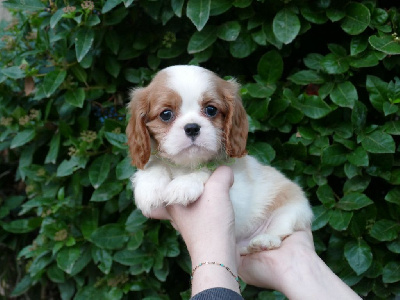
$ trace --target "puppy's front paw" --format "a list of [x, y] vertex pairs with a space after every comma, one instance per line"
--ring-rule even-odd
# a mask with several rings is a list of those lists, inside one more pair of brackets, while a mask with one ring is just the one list
[[270, 250], [275, 249], [280, 247], [282, 241], [280, 237], [275, 235], [267, 234], [262, 234], [253, 238], [250, 242], [248, 246], [241, 249], [240, 250], [240, 254], [243, 255], [266, 250]]
[[165, 189], [168, 184], [168, 179], [160, 178], [158, 182], [155, 184], [154, 180], [144, 181], [146, 180], [137, 181], [135, 185], [134, 194], [136, 206], [140, 209], [145, 216], [149, 216], [152, 210], [156, 208], [161, 206], [163, 201]]
[[196, 201], [201, 195], [204, 189], [204, 182], [197, 180], [187, 180], [190, 178], [182, 177], [177, 177], [168, 184], [165, 191], [164, 196], [164, 200], [167, 205], [174, 204], [178, 204], [187, 205], [192, 202]]

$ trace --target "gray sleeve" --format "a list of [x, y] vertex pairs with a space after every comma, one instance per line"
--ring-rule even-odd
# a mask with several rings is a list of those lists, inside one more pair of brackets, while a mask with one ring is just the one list
[[229, 289], [223, 288], [212, 288], [203, 291], [197, 294], [193, 297], [192, 296], [191, 300], [244, 300], [239, 294]]

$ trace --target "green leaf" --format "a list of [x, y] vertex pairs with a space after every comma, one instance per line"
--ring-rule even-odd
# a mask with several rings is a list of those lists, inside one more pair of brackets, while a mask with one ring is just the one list
[[89, 208], [82, 211], [82, 215], [80, 217], [80, 229], [85, 239], [90, 240], [92, 233], [98, 228], [99, 210], [95, 208]]
[[365, 167], [369, 165], [369, 159], [368, 154], [362, 147], [358, 147], [357, 149], [347, 155], [347, 160], [352, 164], [355, 166], [360, 167], [364, 166]]
[[143, 241], [144, 235], [144, 231], [142, 230], [135, 230], [133, 234], [132, 233], [126, 247], [129, 250], [135, 250], [141, 246]]
[[56, 163], [57, 157], [59, 152], [61, 136], [59, 132], [54, 135], [53, 136], [50, 142], [50, 148], [45, 159], [45, 164], [51, 163], [54, 164]]
[[106, 154], [95, 159], [89, 168], [89, 178], [90, 182], [95, 189], [97, 189], [107, 178], [109, 174], [111, 163], [111, 156]]
[[85, 83], [87, 82], [87, 74], [85, 70], [79, 65], [75, 65], [71, 67], [71, 71], [72, 71], [77, 79], [82, 82]]
[[109, 274], [111, 269], [112, 263], [113, 261], [112, 256], [109, 251], [96, 247], [92, 247], [92, 252], [91, 250], [93, 260], [100, 270], [105, 274]]
[[122, 248], [125, 244], [128, 241], [129, 237], [125, 231], [123, 224], [107, 224], [98, 228], [92, 233], [91, 238], [94, 244], [103, 249], [110, 249], [110, 250]]
[[10, 145], [10, 149], [13, 149], [24, 145], [28, 143], [34, 139], [36, 135], [36, 133], [34, 129], [27, 129], [17, 133], [17, 134], [12, 140]]
[[329, 74], [342, 74], [348, 71], [349, 67], [348, 58], [332, 53], [328, 53], [321, 61], [321, 65], [325, 71]]
[[384, 131], [389, 134], [394, 135], [400, 135], [400, 120], [396, 120], [398, 121], [391, 121], [387, 122], [384, 126]]
[[122, 183], [116, 182], [109, 182], [103, 184], [97, 189], [94, 191], [90, 200], [90, 201], [97, 202], [101, 202], [109, 200], [118, 194], [122, 191], [123, 187]]
[[388, 102], [385, 102], [383, 105], [383, 111], [385, 116], [389, 116], [388, 115], [397, 113], [399, 109], [399, 106], [397, 104]]
[[387, 263], [383, 269], [382, 276], [382, 281], [387, 284], [390, 283], [400, 282], [400, 263], [397, 261], [393, 261], [388, 263]]
[[217, 1], [211, 1], [210, 15], [213, 16], [217, 16], [222, 14], [229, 10], [232, 6], [232, 1], [230, 0], [221, 0]]
[[369, 98], [371, 102], [371, 103], [374, 107], [375, 108], [380, 111], [383, 111], [383, 105], [388, 99], [387, 95], [388, 93], [388, 84], [377, 77], [372, 75], [367, 75], [366, 86], [367, 90], [369, 93]]
[[274, 159], [276, 155], [276, 153], [272, 146], [266, 143], [262, 142], [258, 142], [248, 146], [248, 148], [249, 154], [255, 157], [261, 162], [265, 164], [270, 164]]
[[359, 35], [361, 36], [354, 36], [351, 40], [350, 49], [350, 53], [353, 57], [354, 56], [361, 53], [366, 49], [368, 45], [368, 41], [366, 37]]
[[121, 3], [122, 3], [122, 0], [107, 0], [104, 5], [101, 12], [103, 13], [101, 14], [104, 14], [110, 11], [114, 8]]
[[318, 119], [322, 118], [331, 112], [332, 110], [328, 104], [318, 96], [308, 96], [300, 95], [299, 97], [299, 101], [294, 100], [296, 99], [290, 99], [293, 101], [292, 103], [294, 107], [312, 119]]
[[183, 7], [185, 1], [183, 0], [171, 0], [171, 6], [175, 14], [179, 17], [183, 16], [182, 15], [182, 11]]
[[17, 234], [30, 232], [36, 229], [40, 226], [42, 222], [42, 218], [38, 217], [33, 217], [35, 218], [23, 219], [19, 219], [11, 221], [7, 223], [3, 223], [2, 226], [4, 230], [12, 233], [16, 233]]
[[322, 205], [318, 206], [313, 206], [312, 209], [314, 217], [313, 220], [312, 226], [312, 230], [315, 231], [322, 228], [328, 224], [330, 218], [332, 213], [332, 210], [328, 209]]
[[114, 55], [117, 55], [120, 47], [120, 38], [117, 32], [113, 30], [109, 30], [105, 35], [105, 39], [107, 47], [112, 51]]
[[147, 260], [153, 261], [154, 259], [150, 254], [142, 250], [138, 249], [136, 250], [123, 250], [116, 252], [114, 256], [113, 257], [114, 261], [126, 266], [132, 266], [136, 265], [141, 264], [145, 261], [149, 261]]
[[307, 85], [311, 83], [314, 84], [322, 84], [326, 81], [325, 80], [319, 73], [313, 70], [303, 70], [295, 73], [289, 76], [288, 79], [296, 84], [301, 85]]
[[331, 214], [330, 215], [329, 223], [332, 228], [338, 231], [343, 231], [347, 229], [353, 216], [353, 212], [344, 211], [340, 210], [332, 210]]
[[332, 166], [339, 166], [341, 165], [347, 160], [346, 155], [348, 153], [347, 149], [342, 146], [338, 144], [334, 144], [334, 145], [328, 147], [323, 150], [322, 155], [322, 161], [325, 165]]
[[344, 255], [351, 268], [355, 271], [357, 275], [363, 274], [371, 266], [373, 258], [373, 254], [372, 253], [371, 248], [364, 240], [360, 238], [360, 239], [346, 243], [344, 249]]
[[123, 180], [131, 177], [134, 173], [136, 169], [132, 164], [131, 158], [128, 156], [121, 161], [117, 164], [116, 169], [116, 176], [118, 180]]
[[349, 81], [345, 81], [345, 82], [340, 83], [335, 86], [330, 95], [331, 100], [336, 104], [341, 107], [346, 107], [353, 108], [355, 104], [358, 100], [358, 96], [357, 91], [353, 84]]
[[400, 45], [399, 41], [395, 39], [392, 35], [382, 35], [384, 36], [371, 35], [368, 40], [371, 46], [377, 50], [389, 55], [395, 55], [400, 54]]
[[33, 278], [28, 274], [24, 276], [18, 283], [13, 290], [10, 296], [15, 297], [19, 296], [25, 293], [30, 289], [34, 282]]
[[73, 156], [70, 160], [66, 160], [62, 161], [60, 165], [58, 166], [57, 171], [56, 173], [57, 177], [63, 177], [71, 175], [73, 172], [80, 168], [84, 168], [86, 164], [87, 160], [87, 159], [83, 157]]
[[105, 136], [108, 141], [113, 145], [120, 149], [126, 150], [127, 148], [127, 140], [126, 135], [121, 133], [121, 134], [109, 132], [105, 132]]
[[80, 29], [79, 29], [76, 35], [75, 40], [75, 49], [77, 61], [80, 62], [83, 60], [88, 53], [92, 46], [94, 39], [95, 34], [94, 33], [93, 29], [85, 27], [84, 27]]
[[76, 246], [71, 247], [65, 247], [60, 250], [57, 255], [57, 263], [58, 267], [64, 271], [72, 276], [76, 275], [78, 273], [89, 263], [90, 259], [90, 253], [87, 248], [83, 248]]
[[385, 199], [387, 202], [394, 203], [400, 206], [400, 188], [396, 188], [392, 189], [386, 194]]
[[67, 73], [66, 71], [62, 70], [54, 70], [56, 71], [49, 72], [44, 78], [44, 80], [39, 87], [40, 90], [36, 93], [39, 94], [43, 93], [44, 97], [50, 97], [59, 87], [64, 81], [66, 77]]
[[50, 21], [50, 26], [53, 30], [55, 28], [58, 23], [62, 18], [64, 14], [64, 12], [62, 8], [60, 9], [59, 9], [51, 16]]
[[347, 211], [358, 210], [374, 203], [371, 199], [364, 194], [356, 192], [352, 193], [350, 193], [342, 197], [337, 204], [337, 208]]
[[284, 44], [288, 44], [293, 41], [300, 31], [301, 26], [300, 21], [297, 15], [287, 8], [284, 8], [278, 12], [275, 16], [273, 20], [273, 32], [278, 40]]
[[239, 35], [241, 30], [241, 26], [239, 22], [237, 21], [229, 21], [219, 26], [217, 35], [220, 39], [231, 42], [231, 41], [235, 41]]
[[188, 17], [196, 27], [198, 31], [201, 31], [206, 24], [209, 18], [210, 14], [211, 0], [189, 0], [187, 4], [187, 6], [186, 13]]
[[369, 10], [364, 4], [353, 2], [348, 3], [345, 8], [346, 15], [342, 21], [341, 24], [342, 29], [347, 33], [351, 35], [357, 35], [361, 33], [368, 27], [370, 23], [371, 15]]
[[116, 58], [112, 56], [107, 56], [105, 60], [105, 68], [107, 72], [115, 78], [117, 78], [119, 74], [121, 69], [121, 65], [120, 64]]
[[327, 16], [332, 22], [336, 22], [344, 18], [346, 14], [345, 11], [339, 8], [331, 7], [329, 7], [326, 12]]
[[45, 6], [40, 0], [7, 0], [2, 3], [3, 6], [10, 9], [21, 9], [25, 11], [37, 11], [42, 10], [46, 7]]
[[135, 232], [139, 229], [140, 229], [142, 224], [144, 224], [147, 220], [148, 219], [144, 216], [143, 215], [139, 209], [136, 209], [130, 214], [126, 221], [125, 226], [127, 227], [125, 227], [128, 232]]
[[354, 106], [351, 115], [351, 123], [353, 124], [353, 128], [357, 131], [356, 132], [360, 130], [364, 126], [366, 122], [367, 112], [367, 107], [362, 103], [358, 101], [357, 101]]
[[274, 83], [278, 81], [282, 75], [283, 71], [283, 60], [281, 56], [278, 51], [274, 50], [272, 50], [263, 55], [259, 61], [257, 67], [258, 73], [262, 79], [269, 83]]
[[332, 189], [329, 185], [325, 184], [326, 185], [319, 186], [316, 192], [318, 198], [323, 205], [328, 208], [332, 208], [335, 204], [336, 202], [334, 193]]
[[21, 67], [15, 66], [11, 66], [13, 67], [3, 68], [0, 70], [3, 74], [12, 79], [17, 79], [24, 78], [25, 76], [25, 71], [20, 68]]
[[66, 102], [67, 102], [73, 106], [81, 108], [83, 107], [83, 105], [85, 98], [85, 92], [83, 88], [78, 88], [76, 89], [68, 90], [65, 95], [65, 98]]
[[47, 270], [47, 275], [51, 281], [57, 283], [61, 283], [65, 282], [65, 274], [56, 264], [52, 264]]
[[248, 56], [253, 52], [254, 52], [257, 47], [257, 46], [253, 40], [251, 35], [247, 32], [242, 32], [236, 40], [230, 43], [230, 52], [234, 58], [244, 58]]
[[274, 93], [276, 89], [276, 85], [272, 83], [264, 83], [266, 84], [258, 83], [250, 83], [245, 86], [245, 87], [250, 95], [251, 97], [258, 98], [265, 98], [269, 97], [274, 94]]
[[398, 236], [400, 231], [400, 225], [399, 223], [392, 220], [384, 219], [377, 221], [372, 227], [369, 233], [370, 235], [371, 236], [379, 241], [392, 241], [399, 237]]
[[177, 41], [177, 42], [173, 44], [170, 48], [167, 48], [159, 49], [157, 53], [157, 57], [160, 59], [168, 59], [177, 57], [183, 53], [185, 52], [187, 46], [185, 41]]
[[213, 26], [207, 26], [201, 31], [195, 32], [190, 39], [188, 44], [188, 48], [187, 50], [189, 54], [192, 54], [197, 53], [203, 51], [212, 45], [217, 39], [217, 34], [218, 30], [217, 27]]
[[376, 130], [371, 133], [365, 136], [361, 142], [362, 146], [367, 152], [374, 153], [395, 153], [396, 147], [396, 146], [395, 142], [392, 136], [380, 130]]

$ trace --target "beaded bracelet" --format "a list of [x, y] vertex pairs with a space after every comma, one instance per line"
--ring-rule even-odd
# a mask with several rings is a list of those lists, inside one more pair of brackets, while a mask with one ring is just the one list
[[240, 291], [240, 286], [239, 277], [234, 274], [230, 269], [230, 268], [226, 266], [223, 264], [215, 262], [211, 262], [205, 261], [207, 262], [203, 262], [195, 266], [197, 267], [193, 268], [191, 275], [191, 280], [193, 280], [193, 276], [196, 270], [200, 267], [206, 265], [216, 265], [225, 268], [234, 278], [238, 284], [239, 285], [239, 289]]

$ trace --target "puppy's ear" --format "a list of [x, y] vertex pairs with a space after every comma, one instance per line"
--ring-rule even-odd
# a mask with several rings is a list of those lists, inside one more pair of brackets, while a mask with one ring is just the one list
[[138, 168], [143, 169], [145, 165], [148, 161], [150, 157], [151, 152], [150, 135], [146, 126], [146, 118], [148, 102], [147, 98], [148, 94], [147, 90], [144, 88], [140, 88], [132, 91], [131, 94], [131, 100], [128, 105], [128, 109], [130, 113], [130, 118], [126, 130], [127, 137], [130, 154], [132, 160], [132, 164]]
[[239, 95], [239, 84], [234, 80], [224, 81], [222, 88], [222, 94], [227, 106], [227, 112], [224, 126], [225, 146], [226, 153], [231, 157], [241, 157], [247, 154], [246, 147], [248, 132], [248, 121], [246, 112], [242, 104], [242, 101]]

